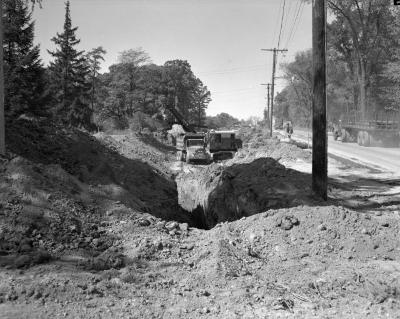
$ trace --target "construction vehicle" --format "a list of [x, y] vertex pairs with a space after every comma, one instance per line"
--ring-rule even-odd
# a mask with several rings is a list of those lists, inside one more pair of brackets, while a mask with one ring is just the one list
[[206, 147], [206, 134], [201, 132], [197, 132], [194, 125], [190, 124], [174, 107], [166, 107], [170, 111], [177, 121], [178, 124], [181, 125], [184, 131], [180, 135], [176, 137], [177, 159], [181, 161], [185, 161], [188, 163], [196, 163], [207, 164], [211, 161], [211, 157]]
[[178, 160], [187, 162], [188, 163], [200, 163], [207, 164], [214, 160], [214, 161], [232, 158], [237, 151], [242, 145], [242, 141], [236, 137], [235, 131], [219, 131], [211, 130], [206, 133], [197, 132], [194, 125], [190, 124], [174, 107], [166, 107], [174, 116], [185, 132], [179, 135], [176, 139], [177, 156]]
[[199, 163], [208, 164], [212, 158], [206, 148], [206, 135], [203, 133], [185, 133], [178, 137], [176, 141], [177, 153], [177, 159], [181, 161], [185, 161], [188, 163]]
[[236, 132], [232, 130], [228, 131], [216, 131], [212, 130], [207, 133], [207, 148], [212, 157], [214, 161], [229, 159], [233, 158], [235, 154], [241, 146], [241, 140], [236, 138]]
[[361, 113], [362, 112], [354, 111], [347, 112], [335, 129], [334, 134], [334, 139], [341, 137], [342, 142], [356, 142], [361, 146], [374, 146], [397, 147], [400, 145], [400, 112], [397, 110], [383, 110], [363, 117]]

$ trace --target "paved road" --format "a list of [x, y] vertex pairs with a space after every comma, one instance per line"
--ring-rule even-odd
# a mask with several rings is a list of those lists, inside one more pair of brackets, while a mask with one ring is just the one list
[[[332, 136], [328, 135], [328, 153], [366, 164], [369, 166], [380, 168], [390, 171], [396, 174], [400, 174], [400, 148], [367, 147], [362, 147], [355, 143], [343, 143], [340, 141], [334, 141]], [[307, 132], [297, 130], [293, 137], [305, 141], [307, 140]]]

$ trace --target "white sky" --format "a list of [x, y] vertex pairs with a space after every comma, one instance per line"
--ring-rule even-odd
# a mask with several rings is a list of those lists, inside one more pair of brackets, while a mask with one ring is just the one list
[[[272, 68], [272, 52], [261, 52], [260, 49], [277, 47], [283, 4], [284, 0], [71, 0], [71, 16], [73, 26], [78, 26], [77, 36], [81, 39], [79, 49], [88, 50], [101, 45], [107, 50], [103, 71], [116, 62], [118, 52], [132, 48], [141, 47], [148, 52], [154, 63], [161, 64], [170, 59], [185, 59], [190, 63], [193, 71], [211, 91], [212, 100], [206, 113], [210, 115], [226, 112], [238, 118], [261, 117], [266, 104], [266, 87], [259, 84], [271, 82]], [[280, 56], [278, 62], [291, 61], [296, 52], [311, 47], [311, 6], [305, 4], [295, 26], [293, 24], [300, 0], [285, 0], [285, 16], [282, 31], [280, 47], [289, 49], [286, 57]], [[58, 32], [62, 32], [65, 12], [64, 0], [43, 0], [43, 9], [35, 8], [34, 17], [36, 24], [36, 42], [41, 45], [42, 57], [46, 66], [50, 58], [46, 50], [54, 48], [50, 39]], [[276, 92], [283, 88], [283, 81], [278, 79]], [[292, 39], [288, 41], [292, 28], [293, 32]]]

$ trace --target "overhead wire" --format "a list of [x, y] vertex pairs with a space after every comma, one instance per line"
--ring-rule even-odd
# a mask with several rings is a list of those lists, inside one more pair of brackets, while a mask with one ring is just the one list
[[264, 65], [256, 65], [240, 68], [225, 69], [215, 70], [207, 72], [199, 72], [196, 74], [201, 75], [221, 75], [235, 73], [247, 72], [260, 71], [260, 67], [261, 68], [268, 66], [267, 64], [262, 64]]
[[285, 15], [283, 24], [282, 35], [282, 39], [284, 39], [286, 34], [287, 33], [289, 28], [288, 27], [289, 22], [290, 18], [290, 15], [292, 11], [292, 7], [294, 2], [293, 0], [291, 2], [290, 0], [287, 6], [287, 10], [285, 10]]
[[299, 3], [296, 15], [290, 32], [288, 37], [286, 46], [287, 48], [289, 44], [292, 40], [297, 30], [297, 28], [296, 26], [299, 22], [302, 16], [303, 11], [304, 9], [305, 3], [301, 1], [299, 1]]
[[[275, 26], [273, 34], [273, 38], [272, 43], [274, 44], [276, 39], [276, 35], [279, 27], [279, 21], [281, 14], [282, 7], [280, 4], [279, 8], [275, 24]], [[283, 6], [283, 1], [282, 4]]]
[[278, 44], [277, 47], [279, 50], [281, 37], [282, 31], [283, 23], [285, 12], [285, 8], [286, 0], [284, 0], [283, 5], [281, 20], [280, 29], [278, 40]]

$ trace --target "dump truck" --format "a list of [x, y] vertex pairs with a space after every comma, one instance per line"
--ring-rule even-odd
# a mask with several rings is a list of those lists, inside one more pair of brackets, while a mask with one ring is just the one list
[[374, 146], [397, 147], [400, 145], [400, 112], [397, 110], [383, 110], [364, 116], [358, 111], [351, 111], [346, 113], [337, 126], [334, 131], [334, 139], [341, 137], [342, 142], [356, 142], [361, 146]]
[[176, 147], [178, 151], [177, 154], [177, 159], [181, 161], [185, 161], [188, 163], [192, 163], [207, 164], [211, 161], [211, 157], [209, 153], [206, 148], [206, 135], [203, 133], [185, 133], [177, 138], [176, 143]]

